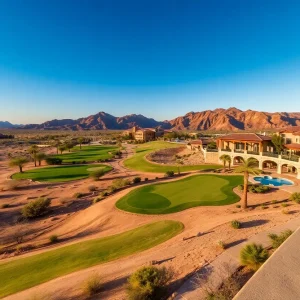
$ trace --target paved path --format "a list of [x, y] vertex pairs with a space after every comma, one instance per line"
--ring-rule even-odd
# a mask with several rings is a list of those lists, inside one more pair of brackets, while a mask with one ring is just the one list
[[287, 229], [295, 230], [300, 227], [300, 217], [289, 221], [284, 224], [279, 225], [274, 227], [270, 230], [264, 231], [252, 237], [246, 241], [236, 245], [225, 251], [220, 255], [211, 263], [209, 263], [201, 268], [201, 269], [182, 285], [178, 291], [175, 300], [184, 300], [205, 299], [207, 296], [205, 288], [205, 283], [203, 278], [206, 277], [209, 282], [209, 289], [215, 290], [219, 287], [223, 279], [221, 275], [222, 271], [227, 272], [228, 277], [240, 266], [239, 259], [239, 254], [244, 245], [248, 243], [255, 243], [262, 244], [266, 247], [271, 245], [268, 237], [268, 233], [279, 233]]

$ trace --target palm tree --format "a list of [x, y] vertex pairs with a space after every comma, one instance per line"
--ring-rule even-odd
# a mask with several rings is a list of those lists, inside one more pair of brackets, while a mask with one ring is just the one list
[[257, 175], [261, 173], [261, 170], [257, 168], [257, 160], [253, 158], [248, 158], [246, 161], [243, 157], [242, 159], [241, 157], [242, 165], [238, 166], [234, 171], [237, 173], [243, 173], [244, 175], [244, 182], [243, 201], [243, 207], [244, 209], [247, 208], [247, 200], [248, 188], [248, 184], [249, 174]]
[[28, 150], [28, 151], [31, 155], [34, 162], [35, 168], [36, 166], [36, 159], [37, 161], [36, 156], [37, 152], [38, 154], [39, 149], [37, 145], [32, 145]]
[[9, 163], [9, 166], [14, 167], [16, 166], [19, 167], [20, 173], [23, 173], [23, 169], [24, 165], [28, 163], [29, 162], [27, 158], [25, 157], [17, 157], [12, 159], [11, 159]]
[[68, 149], [69, 153], [70, 151], [74, 146], [72, 142], [67, 142], [66, 144], [66, 148]]
[[230, 155], [229, 154], [227, 158], [228, 166], [229, 170], [231, 170], [231, 167], [232, 159]]
[[45, 159], [46, 158], [46, 154], [43, 152], [39, 152], [36, 154], [36, 158], [39, 163], [39, 166], [41, 166], [41, 161]]
[[229, 155], [225, 154], [223, 154], [220, 158], [220, 159], [223, 163], [224, 171], [226, 170], [226, 164], [228, 161], [229, 165], [229, 169], [230, 169], [231, 161], [231, 157]]
[[51, 146], [56, 148], [57, 154], [58, 154], [59, 149], [58, 148], [60, 145], [60, 141], [58, 140], [54, 140], [51, 142]]
[[240, 255], [241, 264], [248, 267], [254, 271], [257, 271], [264, 262], [268, 259], [269, 255], [268, 250], [264, 249], [262, 245], [260, 245], [253, 243], [254, 244], [249, 244], [247, 245], [241, 250]]
[[79, 137], [77, 140], [77, 141], [80, 145], [80, 150], [82, 145], [82, 144], [84, 140], [84, 138], [83, 137]]
[[59, 145], [58, 148], [62, 155], [63, 151], [67, 150], [66, 149], [66, 146], [62, 144], [63, 145]]

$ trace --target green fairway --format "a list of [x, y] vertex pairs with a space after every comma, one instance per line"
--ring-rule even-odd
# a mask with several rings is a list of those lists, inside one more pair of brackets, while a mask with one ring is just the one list
[[0, 298], [29, 288], [58, 277], [86, 268], [148, 249], [157, 245], [173, 237], [182, 231], [184, 227], [182, 223], [175, 221], [170, 221], [166, 220], [145, 225], [123, 233], [98, 239], [78, 243], [24, 258], [22, 258], [5, 263], [0, 263]]
[[[178, 167], [174, 166], [160, 165], [152, 163], [146, 160], [145, 157], [149, 153], [159, 149], [170, 148], [175, 148], [181, 145], [172, 143], [164, 142], [159, 142], [151, 142], [143, 144], [138, 146], [136, 150], [136, 154], [132, 157], [124, 161], [125, 166], [131, 169], [139, 171], [159, 173], [164, 173], [167, 171], [173, 170], [174, 172], [178, 172]], [[204, 165], [184, 166], [180, 166], [180, 171], [182, 172], [186, 171], [199, 170], [205, 170], [221, 168], [221, 165], [208, 165]]]
[[46, 167], [40, 168], [36, 168], [26, 171], [22, 173], [17, 173], [13, 174], [12, 179], [31, 179], [36, 181], [61, 182], [80, 179], [88, 177], [90, 173], [94, 171], [96, 167], [97, 168], [101, 168], [105, 170], [104, 171], [108, 172], [112, 169], [110, 166], [98, 164], [91, 165], [78, 165], [56, 166]]
[[113, 155], [108, 152], [112, 152], [115, 151], [119, 148], [115, 146], [110, 146], [95, 145], [91, 146], [82, 146], [81, 150], [79, 146], [74, 147], [71, 151], [72, 152], [66, 152], [60, 155], [56, 155], [54, 156], [63, 159], [63, 163], [79, 162], [84, 161], [88, 162], [97, 161], [101, 159], [108, 159], [112, 157]]
[[116, 203], [116, 207], [123, 210], [135, 213], [148, 214], [164, 214], [177, 212], [189, 208], [199, 206], [215, 206], [231, 204], [239, 201], [240, 197], [233, 192], [233, 188], [240, 184], [242, 184], [243, 180], [242, 176], [230, 176], [208, 175], [196, 175], [177, 181], [150, 185], [138, 188], [123, 197]]

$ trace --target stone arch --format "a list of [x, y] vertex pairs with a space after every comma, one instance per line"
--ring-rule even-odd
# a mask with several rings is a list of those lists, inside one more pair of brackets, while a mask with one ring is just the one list
[[234, 156], [233, 159], [233, 165], [240, 165], [241, 164], [243, 159], [245, 159], [241, 156], [237, 155], [238, 156]]
[[259, 160], [257, 158], [253, 157], [249, 157], [249, 159], [251, 159], [255, 160], [257, 164], [256, 163], [256, 167], [259, 167], [260, 163], [259, 165]]
[[297, 166], [296, 168], [293, 164], [285, 163], [281, 165], [281, 172], [284, 173], [289, 173], [296, 174], [298, 173]]
[[277, 170], [278, 166], [278, 163], [270, 159], [265, 159], [264, 161], [263, 159], [262, 165], [262, 169], [275, 170]]

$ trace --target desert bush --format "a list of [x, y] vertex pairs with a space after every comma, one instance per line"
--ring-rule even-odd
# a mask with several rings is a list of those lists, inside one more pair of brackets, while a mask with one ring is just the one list
[[94, 197], [93, 202], [94, 204], [99, 202], [103, 200], [104, 198], [100, 196], [95, 198]]
[[134, 176], [133, 181], [134, 184], [142, 182], [141, 181], [141, 177], [135, 177]]
[[82, 289], [85, 295], [88, 296], [92, 296], [96, 294], [100, 291], [102, 286], [101, 281], [99, 274], [93, 274], [83, 282]]
[[83, 193], [78, 192], [76, 193], [72, 196], [76, 199], [82, 198], [84, 195]]
[[131, 300], [142, 300], [161, 299], [167, 285], [171, 281], [174, 276], [173, 270], [162, 267], [164, 268], [159, 268], [151, 266], [147, 266], [139, 269], [134, 273], [130, 277], [128, 281], [127, 291], [128, 299]]
[[68, 206], [69, 206], [74, 202], [70, 199], [66, 198], [64, 198], [60, 199], [60, 201], [61, 205]]
[[281, 214], [289, 214], [289, 210], [285, 209], [284, 208], [281, 212], [283, 213]]
[[1, 205], [2, 210], [3, 209], [8, 208], [11, 206], [7, 203], [5, 203]]
[[41, 197], [37, 199], [30, 202], [23, 207], [22, 211], [22, 215], [26, 218], [34, 218], [43, 215], [47, 212], [49, 205], [50, 207], [51, 199]]
[[[249, 184], [248, 187], [248, 192], [255, 193], [264, 193], [269, 192], [271, 188], [268, 186], [267, 186], [260, 184]], [[241, 185], [238, 185], [238, 189], [241, 190], [245, 189], [243, 184], [239, 184]]]
[[150, 180], [146, 177], [144, 180], [145, 181], [146, 181]]
[[262, 245], [258, 245], [258, 244], [253, 243], [247, 245], [241, 250], [240, 255], [241, 264], [249, 268], [254, 271], [257, 271], [264, 262], [268, 259], [269, 255], [268, 250], [264, 249]]
[[121, 178], [113, 180], [112, 185], [118, 189], [124, 187], [128, 185], [130, 185], [130, 180], [128, 179], [124, 179]]
[[287, 229], [289, 230], [282, 231], [279, 235], [272, 233], [271, 233], [267, 236], [270, 238], [272, 245], [272, 246], [274, 249], [279, 247], [293, 232], [294, 231]]
[[101, 177], [104, 175], [105, 175], [105, 171], [102, 169], [98, 169], [100, 170], [97, 170], [93, 172], [90, 173], [90, 177], [94, 179], [96, 181], [98, 181], [100, 178]]
[[115, 192], [117, 189], [116, 187], [112, 185], [113, 186], [109, 186], [107, 189], [107, 192], [110, 194]]
[[272, 204], [276, 204], [277, 202], [277, 200], [272, 200], [271, 202]]
[[241, 228], [241, 223], [239, 221], [235, 220], [234, 220], [232, 221], [231, 222], [231, 227], [235, 229], [237, 229]]
[[288, 205], [288, 203], [282, 203], [281, 206], [283, 207], [287, 207]]
[[54, 243], [58, 242], [58, 236], [56, 235], [51, 235], [49, 238], [50, 243]]
[[267, 208], [266, 204], [262, 203], [264, 204], [261, 204], [261, 208], [263, 209], [267, 209]]
[[165, 173], [165, 177], [173, 177], [174, 175], [174, 171], [168, 171]]
[[4, 185], [3, 190], [7, 190], [8, 191], [12, 190], [16, 190], [21, 187], [21, 182], [22, 181], [13, 179], [11, 180], [7, 180], [5, 183], [5, 187]]
[[45, 160], [48, 165], [61, 165], [63, 160], [60, 158], [52, 157], [50, 156], [45, 159], [47, 160]]
[[226, 249], [226, 244], [221, 240], [217, 241], [218, 248], [219, 247], [222, 249]]
[[241, 208], [241, 205], [237, 204], [239, 205], [236, 205], [236, 208]]
[[88, 186], [89, 193], [90, 192], [92, 192], [97, 190], [97, 187], [93, 185], [92, 185]]
[[109, 195], [108, 191], [102, 191], [104, 192], [100, 193], [100, 196], [105, 197]]
[[289, 200], [295, 201], [296, 203], [300, 204], [300, 192], [295, 192], [290, 196]]

